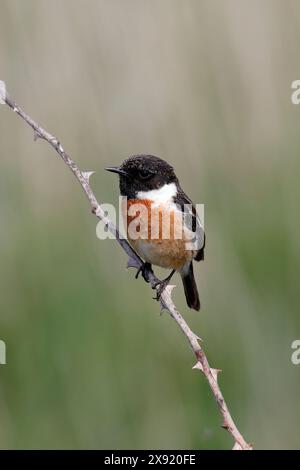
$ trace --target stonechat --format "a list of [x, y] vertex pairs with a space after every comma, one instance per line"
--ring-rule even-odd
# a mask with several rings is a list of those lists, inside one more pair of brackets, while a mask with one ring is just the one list
[[127, 233], [128, 241], [144, 261], [142, 272], [146, 280], [147, 270], [151, 269], [151, 265], [156, 265], [171, 270], [170, 275], [160, 283], [160, 293], [164, 289], [176, 271], [180, 273], [183, 283], [186, 300], [189, 307], [198, 311], [200, 307], [200, 301], [193, 271], [193, 260], [199, 261], [204, 259], [205, 235], [203, 227], [197, 213], [195, 206], [182, 189], [172, 166], [160, 158], [150, 155], [135, 155], [125, 160], [119, 167], [110, 167], [105, 170], [119, 174], [120, 192], [123, 199], [122, 206], [122, 211]]

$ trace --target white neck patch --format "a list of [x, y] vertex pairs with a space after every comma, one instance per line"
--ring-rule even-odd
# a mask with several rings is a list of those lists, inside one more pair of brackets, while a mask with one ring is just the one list
[[177, 192], [177, 188], [175, 183], [169, 183], [171, 184], [166, 184], [163, 186], [161, 188], [147, 191], [141, 191], [137, 193], [137, 198], [140, 199], [147, 199], [153, 201], [156, 205], [167, 203], [173, 203], [174, 201], [174, 197], [176, 196]]

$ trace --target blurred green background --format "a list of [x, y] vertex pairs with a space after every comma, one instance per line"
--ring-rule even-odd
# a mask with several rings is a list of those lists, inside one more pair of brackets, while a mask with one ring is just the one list
[[[291, 103], [291, 81], [300, 78], [300, 1], [204, 0], [0, 0], [0, 79], [5, 80], [10, 94], [42, 125], [57, 136], [82, 169], [97, 171], [91, 182], [99, 201], [116, 203], [118, 199], [117, 179], [104, 171], [105, 166], [117, 164], [133, 153], [153, 153], [173, 163], [183, 187], [194, 201], [205, 203], [206, 260], [195, 268], [203, 306], [199, 314], [187, 309], [179, 279], [174, 298], [191, 326], [201, 337], [211, 365], [223, 369], [219, 382], [241, 433], [257, 448], [300, 448], [300, 366], [291, 365], [291, 341], [300, 338], [299, 296], [300, 245], [299, 240], [300, 108]], [[182, 334], [166, 313], [161, 318], [148, 286], [125, 269], [126, 256], [114, 241], [99, 241], [95, 235], [96, 221], [78, 184], [48, 144], [33, 141], [31, 130], [5, 106], [0, 106], [0, 281], [0, 338], [7, 343], [7, 365], [0, 366], [0, 448], [138, 448], [230, 448], [233, 440], [222, 430], [216, 404], [202, 375], [192, 370], [195, 360]]]

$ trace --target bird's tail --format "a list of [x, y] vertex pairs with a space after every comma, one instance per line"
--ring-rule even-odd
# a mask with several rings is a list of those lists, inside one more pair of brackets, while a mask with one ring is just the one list
[[200, 301], [196, 283], [195, 280], [193, 270], [193, 266], [192, 261], [187, 269], [181, 270], [181, 275], [184, 288], [185, 295], [187, 303], [190, 308], [195, 310], [198, 311], [200, 310]]

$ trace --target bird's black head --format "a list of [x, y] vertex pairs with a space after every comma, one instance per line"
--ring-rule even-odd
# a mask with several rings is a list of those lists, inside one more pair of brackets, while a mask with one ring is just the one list
[[120, 189], [121, 195], [126, 196], [130, 199], [135, 199], [139, 191], [148, 191], [160, 188], [166, 184], [177, 183], [178, 181], [172, 166], [165, 161], [155, 156], [149, 155], [135, 155], [125, 160], [120, 167], [114, 167], [106, 168], [106, 170], [113, 172], [118, 173], [120, 178]]

